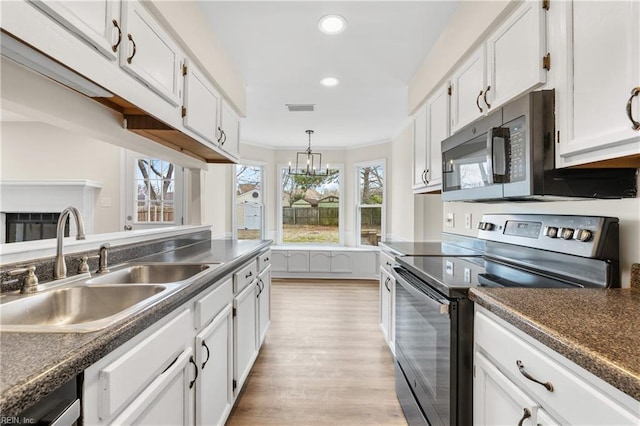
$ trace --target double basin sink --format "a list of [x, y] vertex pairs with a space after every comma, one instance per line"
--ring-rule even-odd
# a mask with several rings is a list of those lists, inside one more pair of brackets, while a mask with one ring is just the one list
[[87, 332], [99, 330], [137, 313], [159, 302], [194, 281], [201, 273], [221, 265], [217, 264], [147, 263], [126, 265], [120, 269], [93, 277], [86, 276], [44, 289], [34, 294], [26, 295], [11, 294], [0, 297], [0, 331], [39, 332]]

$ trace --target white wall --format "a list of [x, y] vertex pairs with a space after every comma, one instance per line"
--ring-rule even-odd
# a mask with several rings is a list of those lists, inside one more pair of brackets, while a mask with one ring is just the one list
[[[73, 179], [98, 181], [103, 185], [96, 199], [92, 233], [101, 233], [116, 232], [120, 230], [121, 149], [116, 146], [87, 137], [81, 134], [70, 132], [44, 123], [34, 122], [3, 122], [1, 129], [2, 138], [0, 179], [45, 180]], [[110, 201], [110, 206], [103, 206], [102, 200]]]
[[388, 238], [399, 240], [417, 240], [414, 231], [414, 196], [412, 191], [413, 169], [413, 126], [410, 122], [391, 142], [392, 152], [389, 177], [387, 184], [388, 194], [388, 204], [387, 209], [390, 225], [387, 230]]
[[232, 206], [233, 184], [233, 173], [235, 169], [235, 165], [227, 164], [210, 164], [207, 170], [203, 172], [203, 178], [201, 181], [202, 224], [212, 226], [212, 238], [228, 238], [232, 236]]

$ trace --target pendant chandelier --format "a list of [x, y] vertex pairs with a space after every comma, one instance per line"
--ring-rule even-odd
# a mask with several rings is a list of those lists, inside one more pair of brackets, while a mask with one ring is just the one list
[[322, 154], [312, 152], [311, 147], [311, 135], [315, 132], [312, 130], [306, 130], [308, 137], [308, 148], [303, 152], [297, 152], [296, 157], [296, 164], [294, 169], [292, 169], [292, 165], [290, 161], [288, 171], [289, 175], [306, 176], [325, 176], [329, 175], [329, 167], [328, 163], [324, 171], [322, 168]]

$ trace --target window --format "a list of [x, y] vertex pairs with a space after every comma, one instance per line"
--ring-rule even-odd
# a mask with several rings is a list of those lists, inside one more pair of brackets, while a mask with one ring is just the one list
[[357, 216], [356, 221], [360, 236], [359, 245], [366, 245], [377, 246], [384, 234], [384, 206], [385, 190], [384, 179], [385, 165], [383, 161], [380, 162], [360, 164], [356, 167], [358, 184], [356, 212]]
[[282, 167], [280, 175], [280, 189], [281, 213], [279, 242], [287, 244], [294, 243], [338, 244], [342, 243], [342, 227], [341, 170], [333, 167], [326, 176], [307, 176], [289, 175], [288, 168]]
[[128, 151], [127, 156], [126, 186], [125, 223], [125, 229], [141, 229], [179, 225], [183, 224], [182, 212], [183, 208], [183, 168], [169, 161], [147, 157]]
[[263, 202], [263, 166], [237, 165], [235, 177], [235, 197], [236, 201], [235, 216], [235, 233], [237, 239], [263, 239], [263, 213], [264, 209]]
[[176, 186], [175, 181], [175, 167], [172, 163], [162, 160], [147, 158], [141, 158], [137, 160], [136, 183], [137, 197], [137, 211], [136, 222], [140, 223], [159, 222], [164, 222], [175, 223], [175, 190]]

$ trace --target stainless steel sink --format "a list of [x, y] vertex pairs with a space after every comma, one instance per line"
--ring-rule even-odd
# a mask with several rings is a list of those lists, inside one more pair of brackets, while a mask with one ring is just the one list
[[197, 274], [215, 265], [207, 264], [195, 264], [161, 263], [151, 264], [140, 264], [134, 265], [93, 278], [87, 281], [87, 284], [97, 284], [101, 283], [108, 284], [138, 284], [179, 282], [192, 277]]
[[180, 285], [177, 284], [153, 285], [79, 285], [56, 288], [25, 296], [5, 297], [0, 305], [0, 330], [5, 331], [40, 332], [84, 332], [98, 330], [143, 309], [168, 295]]

